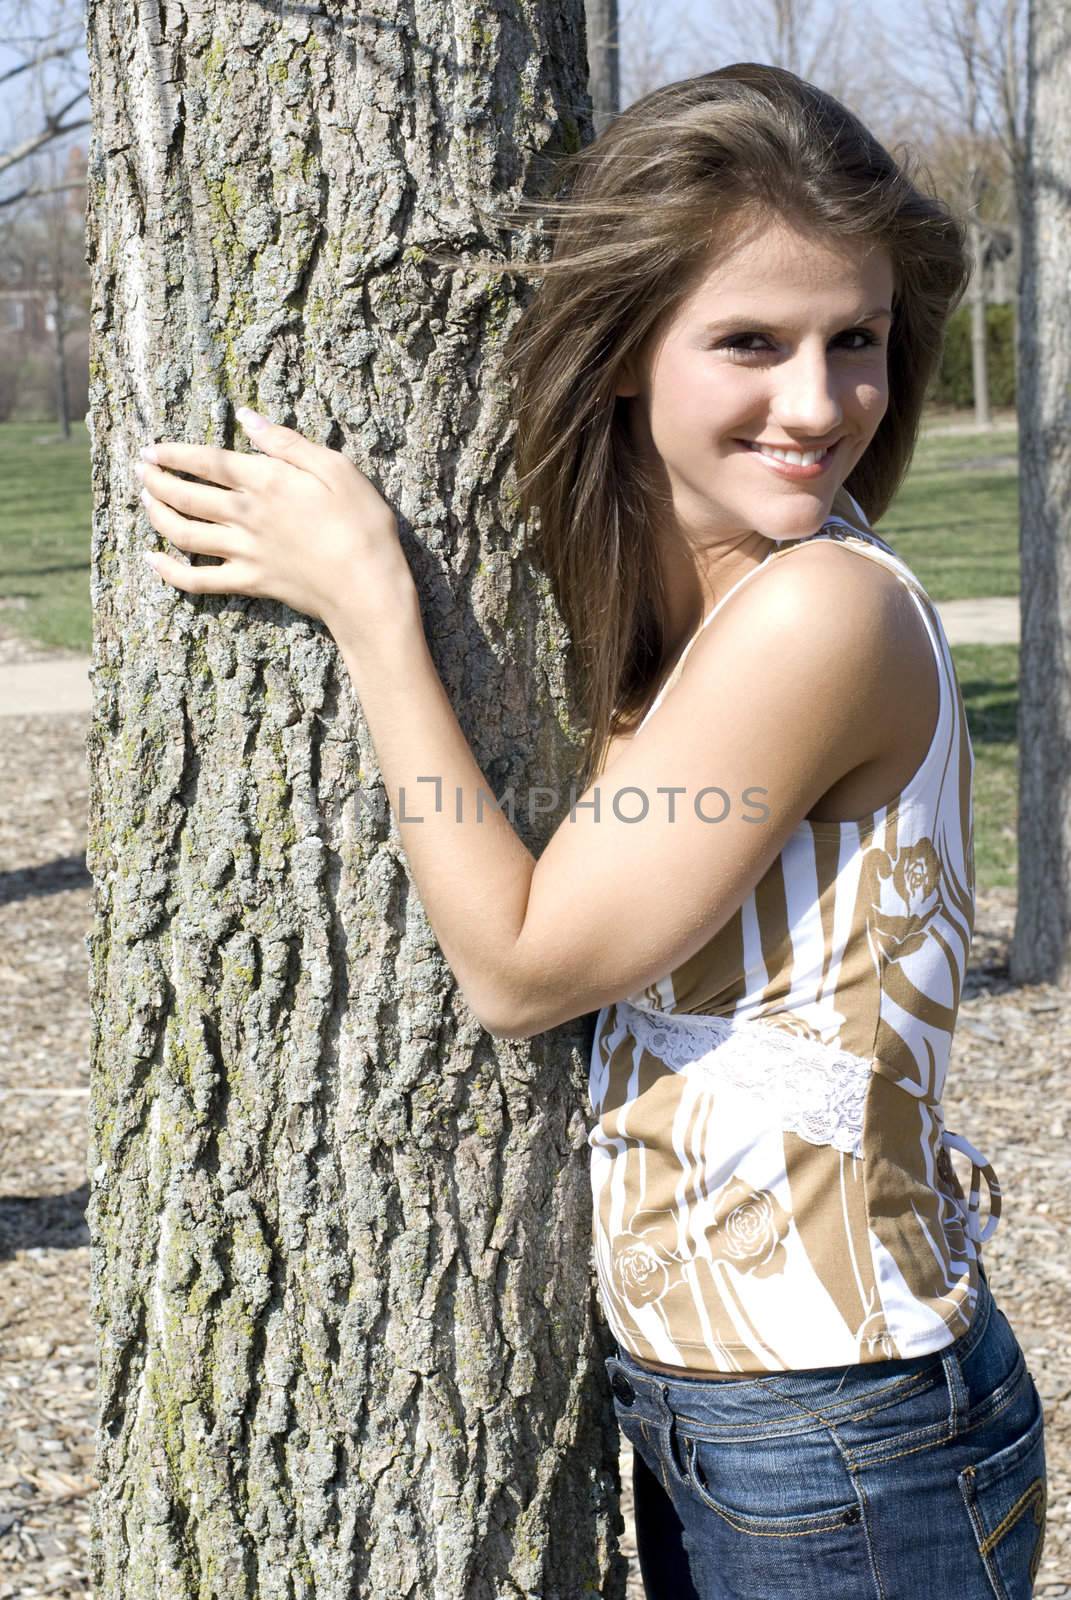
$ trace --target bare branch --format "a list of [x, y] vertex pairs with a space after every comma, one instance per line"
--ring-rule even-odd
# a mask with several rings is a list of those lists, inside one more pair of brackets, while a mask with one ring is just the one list
[[81, 47], [81, 40], [76, 40], [68, 44], [43, 51], [33, 57], [21, 62], [0, 75], [0, 86], [26, 71], [39, 66], [52, 59], [68, 57]]
[[7, 170], [55, 138], [89, 124], [90, 118], [63, 125], [62, 119], [71, 108], [88, 93], [88, 88], [82, 88], [59, 112], [48, 114], [43, 129], [10, 151], [0, 154], [0, 173]]
[[86, 188], [85, 180], [71, 182], [48, 186], [32, 186], [0, 198], [0, 210], [23, 200], [43, 195], [73, 191]]

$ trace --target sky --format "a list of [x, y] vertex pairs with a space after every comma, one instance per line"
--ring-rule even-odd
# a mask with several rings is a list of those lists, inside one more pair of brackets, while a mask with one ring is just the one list
[[[620, 0], [623, 104], [647, 88], [736, 59], [769, 59], [761, 41], [771, 38], [760, 19], [774, 11], [773, 0]], [[895, 50], [877, 48], [874, 0], [797, 0], [798, 8], [811, 16], [804, 36], [813, 41], [832, 22], [821, 49], [798, 65], [815, 82], [841, 96], [883, 135], [882, 116], [925, 77], [932, 50], [911, 61], [910, 71], [898, 82], [895, 65], [919, 37], [922, 8], [946, 0], [901, 0], [894, 12], [899, 38]], [[14, 33], [24, 37], [46, 30], [59, 10], [80, 20], [83, 11], [75, 0], [0, 0], [0, 73], [23, 57], [1, 41]], [[28, 73], [0, 86], [0, 151], [7, 150], [41, 121], [40, 110], [27, 106]], [[76, 71], [86, 78], [84, 50], [76, 61], [45, 68], [54, 89], [54, 105], [65, 103]], [[11, 191], [17, 168], [0, 177], [0, 195]], [[88, 97], [68, 113], [68, 121], [88, 115]], [[85, 127], [61, 142], [87, 144], [89, 129]]]

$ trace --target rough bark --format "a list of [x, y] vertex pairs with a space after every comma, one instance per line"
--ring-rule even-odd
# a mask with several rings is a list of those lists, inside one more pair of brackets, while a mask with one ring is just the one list
[[1021, 634], [1019, 690], [1019, 730], [1018, 909], [1009, 965], [1016, 981], [1071, 983], [1071, 532], [1071, 53], [1064, 0], [1032, 0], [1029, 19], [1026, 179], [1022, 186], [1019, 399]]
[[[536, 854], [564, 811], [579, 749], [559, 618], [544, 585], [516, 557], [507, 387], [496, 353], [524, 291], [432, 271], [424, 249], [494, 248], [475, 206], [530, 193], [544, 153], [592, 137], [569, 109], [585, 103], [582, 0], [306, 8], [91, 0], [87, 13], [94, 117], [88, 181], [88, 254], [92, 275], [93, 669], [88, 863], [94, 876], [90, 1208], [101, 1422], [92, 1563], [96, 1600], [243, 1600], [622, 1596], [616, 1434], [601, 1357], [611, 1347], [590, 1274], [584, 1028], [579, 1023], [521, 1044], [492, 1039], [466, 1009], [412, 886], [363, 720], [338, 651], [322, 625], [272, 602], [187, 596], [153, 578], [138, 554], [157, 539], [140, 513], [132, 462], [147, 438], [189, 439], [242, 448], [232, 409], [242, 401], [352, 455], [394, 507], [419, 585], [431, 649], [493, 791], [559, 788], [559, 812], [515, 819]], [[546, 244], [532, 233], [514, 248], [539, 254]]]

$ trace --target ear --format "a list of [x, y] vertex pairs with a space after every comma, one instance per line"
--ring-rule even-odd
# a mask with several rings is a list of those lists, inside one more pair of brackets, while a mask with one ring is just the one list
[[640, 387], [635, 378], [631, 362], [627, 359], [622, 365], [619, 371], [615, 393], [617, 397], [632, 397], [638, 395], [640, 391]]

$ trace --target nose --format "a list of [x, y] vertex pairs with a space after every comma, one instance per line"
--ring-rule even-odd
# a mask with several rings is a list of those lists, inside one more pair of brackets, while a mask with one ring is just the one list
[[824, 347], [815, 348], [801, 346], [794, 356], [776, 368], [776, 385], [772, 399], [771, 411], [773, 419], [788, 432], [806, 437], [820, 438], [834, 432], [843, 420], [843, 408], [838, 391], [838, 380]]

